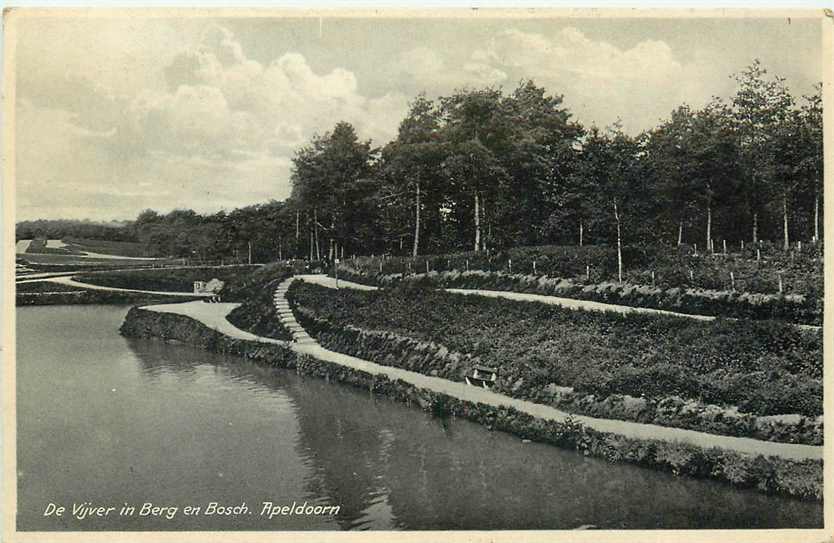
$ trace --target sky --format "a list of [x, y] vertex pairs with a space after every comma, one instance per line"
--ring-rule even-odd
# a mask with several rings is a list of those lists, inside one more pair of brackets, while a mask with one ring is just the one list
[[784, 77], [795, 95], [807, 94], [821, 78], [821, 33], [819, 20], [785, 19], [628, 19], [594, 18], [502, 19], [480, 16], [460, 19], [328, 18], [187, 18], [21, 17], [16, 23], [16, 219], [55, 218], [106, 220], [134, 219], [142, 209], [192, 208], [205, 214], [289, 196], [292, 154], [315, 134], [324, 134], [342, 119], [353, 124], [361, 136], [380, 146], [393, 138], [411, 100], [421, 91], [434, 98], [464, 87], [496, 86], [510, 91], [523, 79], [531, 79], [552, 94], [561, 94], [574, 117], [585, 125], [608, 126], [619, 118], [629, 133], [651, 128], [683, 102], [699, 108], [714, 95], [730, 97], [736, 85], [730, 77], [758, 57], [770, 73]]

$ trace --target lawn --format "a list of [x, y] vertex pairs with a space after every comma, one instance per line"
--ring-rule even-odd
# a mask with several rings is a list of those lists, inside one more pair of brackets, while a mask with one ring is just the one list
[[152, 254], [147, 245], [139, 242], [97, 240], [93, 239], [69, 237], [62, 240], [72, 249], [83, 252], [92, 252], [116, 256], [135, 257], [154, 257], [162, 255]]

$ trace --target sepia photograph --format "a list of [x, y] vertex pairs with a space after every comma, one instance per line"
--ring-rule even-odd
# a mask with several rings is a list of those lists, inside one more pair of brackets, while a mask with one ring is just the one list
[[267, 535], [273, 532], [396, 531], [496, 538], [507, 532], [593, 531], [626, 537], [647, 530], [733, 530], [753, 541], [781, 529], [784, 541], [827, 534], [824, 519], [824, 341], [825, 155], [829, 160], [834, 18], [827, 12], [532, 10], [133, 10], [21, 8], [4, 11], [4, 379], [4, 532], [7, 541], [45, 541], [86, 531], [152, 538], [161, 532]]

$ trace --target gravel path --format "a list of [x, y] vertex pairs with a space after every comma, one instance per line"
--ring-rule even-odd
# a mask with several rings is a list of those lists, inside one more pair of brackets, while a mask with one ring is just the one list
[[[671, 316], [703, 321], [714, 321], [716, 317], [710, 316], [675, 312], [657, 309], [636, 307], [545, 295], [504, 291], [476, 289], [445, 288], [446, 292], [465, 295], [475, 295], [487, 297], [507, 299], [517, 301], [532, 302], [558, 306], [576, 310], [613, 312], [623, 314], [643, 314]], [[335, 278], [323, 275], [300, 275], [296, 277], [307, 282], [330, 288], [335, 288]], [[339, 287], [366, 291], [379, 289], [378, 287], [365, 285], [347, 281], [339, 280]], [[802, 324], [792, 324], [800, 329], [815, 331], [821, 330], [821, 326]]]
[[33, 240], [20, 240], [16, 242], [16, 247], [15, 251], [17, 255], [26, 253], [32, 241]]
[[[324, 349], [301, 329], [293, 342], [288, 345], [296, 352], [306, 354], [322, 360], [378, 375], [384, 375], [391, 379], [400, 379], [415, 386], [446, 394], [465, 401], [480, 402], [494, 406], [508, 406], [542, 419], [563, 421], [570, 417], [590, 428], [636, 439], [648, 439], [685, 443], [706, 448], [717, 447], [742, 453], [770, 455], [799, 460], [823, 458], [823, 447], [817, 446], [762, 441], [753, 439], [718, 435], [689, 430], [617, 420], [595, 418], [567, 413], [549, 406], [512, 398], [487, 390], [394, 367], [384, 366], [358, 358]], [[237, 328], [226, 321], [225, 317], [237, 304], [210, 304], [199, 302], [188, 303], [145, 306], [145, 309], [186, 315], [232, 337], [277, 343], [286, 343], [253, 335]], [[296, 278], [322, 285], [323, 276], [311, 276], [307, 275], [287, 280], [277, 289], [275, 299], [276, 307], [282, 307], [282, 320], [289, 329], [296, 330], [301, 328], [290, 311], [284, 293], [291, 282]], [[340, 280], [340, 287], [350, 285]], [[374, 288], [362, 285], [365, 291]]]
[[240, 303], [206, 303], [202, 301], [190, 301], [192, 302], [149, 305], [141, 308], [157, 312], [177, 314], [187, 316], [202, 323], [208, 327], [233, 338], [245, 340], [284, 345], [289, 345], [289, 342], [255, 335], [238, 328], [228, 321], [226, 317], [232, 310], [238, 307]]
[[[177, 292], [159, 291], [132, 289], [104, 286], [76, 281], [71, 277], [64, 276], [37, 280], [75, 287], [83, 288], [93, 290], [97, 290], [134, 293], [139, 293], [181, 297], [209, 297], [214, 295], [209, 293]], [[34, 281], [21, 281], [21, 283], [28, 282], [36, 282]]]

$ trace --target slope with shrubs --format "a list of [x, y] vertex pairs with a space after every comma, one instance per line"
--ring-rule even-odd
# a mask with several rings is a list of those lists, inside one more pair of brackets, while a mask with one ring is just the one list
[[385, 287], [409, 284], [438, 288], [456, 288], [498, 290], [546, 295], [639, 307], [658, 309], [690, 314], [761, 320], [775, 319], [799, 324], [822, 325], [823, 301], [821, 295], [785, 295], [742, 292], [731, 290], [713, 290], [691, 287], [663, 287], [644, 284], [609, 282], [594, 283], [586, 279], [550, 277], [543, 275], [528, 275], [503, 271], [457, 270], [409, 274], [382, 274], [378, 272], [366, 272], [350, 262], [340, 266], [339, 274], [342, 279]]
[[[594, 414], [725, 433], [815, 443], [821, 439], [822, 388], [822, 334], [775, 322], [729, 321], [700, 322], [681, 318], [574, 311], [547, 305], [455, 295], [429, 290], [401, 289], [372, 292], [334, 291], [311, 285], [294, 285], [289, 292], [303, 325], [329, 348], [453, 380], [462, 380], [476, 362], [502, 368], [497, 391], [513, 396]], [[779, 429], [761, 428], [772, 421]]]
[[[678, 288], [722, 291], [727, 290], [763, 294], [778, 294], [780, 278], [784, 294], [802, 296], [820, 296], [823, 285], [821, 246], [811, 244], [785, 252], [769, 243], [760, 242], [727, 254], [698, 252], [691, 246], [632, 245], [623, 247], [624, 281], [632, 284], [653, 285], [663, 289]], [[428, 270], [440, 272], [477, 270], [570, 279], [591, 284], [618, 280], [618, 265], [616, 247], [594, 246], [541, 246], [519, 247], [493, 252], [468, 252], [440, 255], [421, 255], [417, 257], [360, 257], [343, 263], [357, 273], [365, 276], [424, 273]]]

